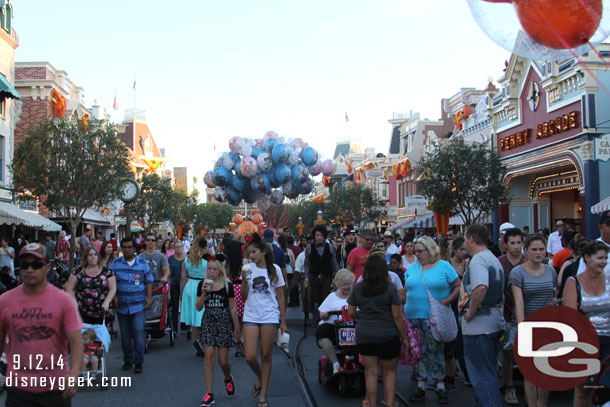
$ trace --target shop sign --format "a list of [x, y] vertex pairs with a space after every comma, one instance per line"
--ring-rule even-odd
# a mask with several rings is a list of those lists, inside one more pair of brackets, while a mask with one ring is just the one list
[[[556, 118], [537, 125], [536, 134], [536, 139], [542, 139], [579, 127], [578, 115], [578, 111], [573, 111]], [[505, 151], [530, 143], [532, 130], [530, 129], [526, 129], [520, 132], [498, 139], [498, 147], [499, 151]]]
[[610, 159], [610, 133], [595, 139], [595, 145], [594, 154], [595, 160], [606, 161]]
[[368, 179], [374, 179], [384, 177], [385, 173], [386, 172], [380, 169], [372, 169], [370, 170], [365, 171], [365, 177]]
[[405, 215], [413, 215], [415, 214], [420, 215], [429, 213], [431, 211], [427, 208], [429, 204], [428, 199], [421, 195], [415, 195], [411, 196], [405, 197]]

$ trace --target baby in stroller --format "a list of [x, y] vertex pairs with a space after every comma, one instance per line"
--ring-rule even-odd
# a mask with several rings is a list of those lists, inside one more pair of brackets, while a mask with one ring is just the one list
[[101, 342], [96, 342], [96, 331], [90, 328], [82, 332], [82, 337], [84, 349], [82, 365], [81, 366], [81, 372], [86, 372], [88, 364], [91, 363], [91, 369], [93, 378], [95, 381], [99, 365], [99, 360], [98, 356], [100, 352], [103, 352], [104, 348]]

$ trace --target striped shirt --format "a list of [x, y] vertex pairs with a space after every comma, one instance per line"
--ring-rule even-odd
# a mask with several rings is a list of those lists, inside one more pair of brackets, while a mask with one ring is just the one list
[[[515, 285], [522, 289], [524, 305], [524, 317], [526, 318], [535, 311], [543, 307], [552, 305], [554, 290], [558, 285], [557, 274], [552, 266], [546, 264], [544, 274], [536, 277], [527, 272], [523, 265], [518, 265], [511, 270], [509, 277], [508, 285]], [[517, 323], [516, 316], [516, 311], [513, 311], [513, 323]]]
[[113, 261], [111, 268], [115, 275], [117, 289], [116, 296], [119, 302], [119, 308], [117, 311], [122, 314], [134, 314], [144, 310], [147, 296], [146, 291], [146, 284], [153, 283], [153, 277], [148, 262], [142, 258], [135, 256], [135, 262], [131, 266], [125, 261], [124, 257], [119, 257]]

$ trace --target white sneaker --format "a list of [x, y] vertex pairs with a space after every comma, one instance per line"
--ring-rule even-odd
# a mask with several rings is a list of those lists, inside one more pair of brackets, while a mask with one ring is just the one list
[[507, 404], [512, 405], [519, 405], [519, 402], [516, 394], [516, 390], [513, 386], [512, 388], [507, 388], [505, 392], [504, 400]]

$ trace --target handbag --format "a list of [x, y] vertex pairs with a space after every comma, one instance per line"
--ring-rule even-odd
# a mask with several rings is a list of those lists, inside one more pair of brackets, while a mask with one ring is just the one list
[[423, 271], [420, 265], [420, 269], [423, 283], [428, 295], [430, 306], [430, 316], [429, 320], [431, 327], [431, 332], [434, 339], [438, 342], [447, 343], [452, 341], [456, 338], [458, 331], [456, 318], [452, 310], [447, 306], [443, 305], [432, 296], [425, 282]]
[[412, 327], [403, 314], [403, 318], [409, 342], [408, 346], [402, 342], [399, 358], [399, 363], [406, 365], [414, 366], [418, 364], [421, 359], [422, 355], [422, 346], [421, 339], [419, 333], [416, 329]]

